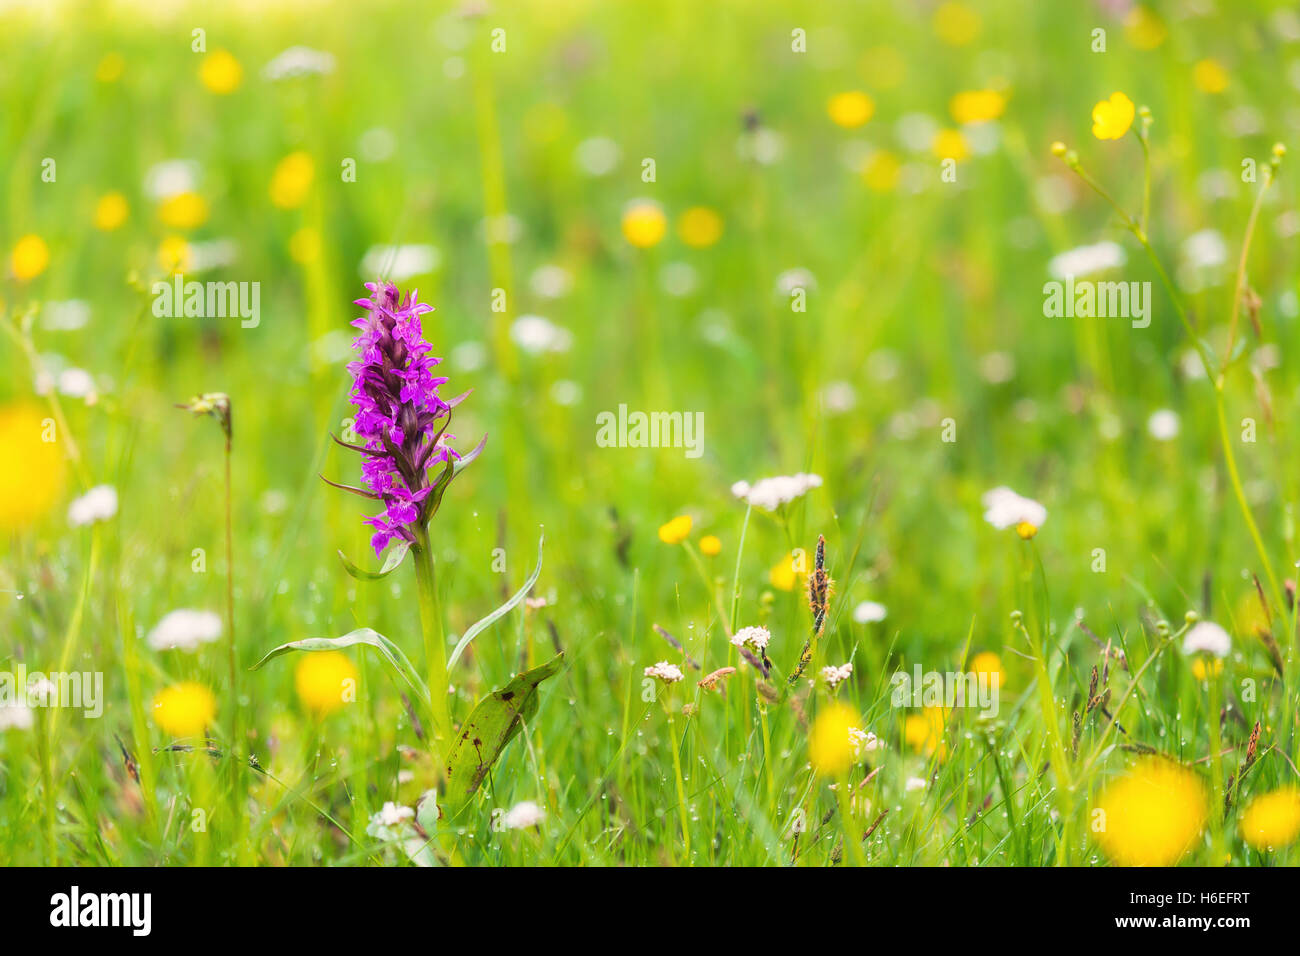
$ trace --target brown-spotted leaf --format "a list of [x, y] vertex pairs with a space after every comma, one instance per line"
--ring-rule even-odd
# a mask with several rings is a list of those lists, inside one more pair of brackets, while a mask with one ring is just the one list
[[479, 702], [457, 735], [447, 761], [447, 789], [442, 808], [447, 818], [454, 818], [468, 803], [505, 747], [519, 730], [522, 722], [530, 720], [536, 713], [539, 705], [538, 686], [562, 668], [564, 654], [560, 653], [544, 664], [516, 676], [503, 688], [496, 690]]

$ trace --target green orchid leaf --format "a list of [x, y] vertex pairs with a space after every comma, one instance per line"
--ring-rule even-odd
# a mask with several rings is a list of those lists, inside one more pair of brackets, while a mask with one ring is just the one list
[[447, 662], [447, 667], [449, 671], [455, 664], [465, 649], [476, 636], [520, 603], [535, 584], [541, 572], [544, 535], [539, 538], [537, 565], [523, 586], [510, 599], [470, 627], [457, 643]]
[[310, 638], [282, 644], [268, 653], [250, 669], [257, 670], [273, 659], [292, 651], [302, 651], [307, 652], [337, 650], [359, 645], [375, 648], [392, 669], [416, 694], [427, 708], [430, 702], [429, 690], [415, 668], [399, 647], [387, 638], [370, 628], [360, 628], [338, 638]]
[[380, 571], [376, 572], [367, 571], [354, 564], [341, 550], [337, 552], [347, 573], [354, 578], [360, 580], [379, 580], [390, 574], [402, 564], [410, 550], [410, 543], [405, 541], [399, 541], [388, 553]]
[[453, 744], [447, 763], [447, 785], [442, 809], [448, 820], [454, 817], [466, 807], [504, 748], [518, 732], [521, 726], [536, 714], [539, 706], [538, 687], [543, 681], [557, 673], [564, 664], [562, 652], [544, 664], [515, 677], [503, 688], [497, 690], [479, 702], [460, 730]]

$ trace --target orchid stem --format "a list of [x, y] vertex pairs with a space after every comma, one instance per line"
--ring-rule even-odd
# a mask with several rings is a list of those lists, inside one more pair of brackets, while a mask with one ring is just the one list
[[445, 772], [444, 760], [451, 741], [452, 728], [448, 695], [448, 676], [446, 658], [446, 644], [440, 607], [437, 595], [436, 572], [426, 527], [417, 527], [415, 544], [412, 549], [414, 557], [421, 622], [429, 677], [430, 704], [433, 722], [435, 754], [438, 760], [439, 775]]

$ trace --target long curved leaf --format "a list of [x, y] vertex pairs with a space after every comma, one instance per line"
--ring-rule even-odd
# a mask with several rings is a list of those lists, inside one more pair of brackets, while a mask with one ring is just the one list
[[387, 638], [370, 628], [361, 628], [337, 638], [311, 638], [285, 643], [272, 650], [254, 665], [250, 670], [257, 670], [273, 659], [292, 651], [303, 651], [307, 652], [337, 650], [357, 645], [365, 645], [376, 649], [393, 670], [413, 689], [428, 708], [431, 699], [427, 687], [412, 664], [399, 647]]
[[564, 656], [562, 652], [546, 663], [516, 676], [505, 687], [493, 692], [478, 703], [456, 737], [447, 761], [447, 785], [444, 797], [443, 810], [449, 820], [465, 808], [508, 742], [517, 734], [521, 726], [535, 715], [539, 707], [538, 686], [561, 669]]
[[379, 580], [391, 573], [402, 564], [410, 549], [410, 543], [402, 540], [390, 550], [380, 571], [376, 572], [367, 571], [354, 564], [341, 549], [337, 551], [347, 573], [354, 578], [360, 580]]
[[460, 638], [448, 660], [447, 667], [449, 671], [472, 640], [485, 629], [520, 603], [536, 582], [541, 570], [544, 535], [539, 538], [537, 565], [521, 589], [503, 604], [467, 629], [464, 635]]

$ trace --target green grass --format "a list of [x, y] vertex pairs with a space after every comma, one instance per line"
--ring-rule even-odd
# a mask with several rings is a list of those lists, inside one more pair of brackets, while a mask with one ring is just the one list
[[[1237, 259], [1259, 185], [1240, 182], [1241, 162], [1295, 138], [1294, 84], [1300, 49], [1286, 4], [1242, 3], [1199, 17], [1156, 3], [1168, 34], [1155, 50], [1136, 49], [1120, 21], [1089, 4], [979, 3], [980, 35], [957, 49], [936, 38], [929, 4], [672, 3], [513, 3], [476, 20], [414, 3], [241, 15], [206, 10], [126, 17], [68, 3], [52, 18], [0, 10], [0, 322], [0, 400], [41, 402], [24, 335], [41, 362], [88, 369], [101, 387], [97, 404], [56, 396], [80, 455], [50, 513], [5, 535], [0, 567], [0, 664], [103, 672], [104, 717], [38, 710], [32, 729], [0, 731], [0, 860], [18, 864], [372, 864], [406, 859], [365, 831], [386, 800], [412, 807], [438, 776], [388, 667], [370, 651], [348, 650], [362, 675], [356, 704], [317, 721], [294, 694], [294, 655], [248, 670], [281, 643], [374, 627], [427, 672], [413, 567], [376, 582], [349, 578], [335, 552], [376, 569], [358, 500], [319, 481], [357, 482], [357, 460], [328, 441], [350, 415], [344, 366], [365, 250], [386, 243], [432, 243], [440, 265], [406, 282], [439, 310], [424, 322], [452, 394], [474, 388], [452, 427], [463, 450], [488, 433], [487, 451], [453, 484], [430, 531], [445, 632], [458, 636], [524, 583], [544, 527], [543, 608], [515, 610], [477, 638], [451, 673], [453, 718], [562, 646], [567, 667], [541, 686], [539, 710], [435, 849], [458, 864], [822, 865], [859, 859], [843, 835], [880, 821], [861, 848], [870, 865], [1104, 864], [1088, 810], [1141, 746], [1192, 765], [1215, 801], [1259, 720], [1261, 753], [1223, 824], [1217, 811], [1184, 862], [1300, 863], [1295, 846], [1261, 854], [1239, 838], [1239, 806], [1297, 779], [1295, 616], [1278, 592], [1295, 573], [1297, 322], [1296, 177], [1286, 160], [1261, 206], [1245, 277], [1261, 302], [1258, 324], [1239, 318], [1243, 357], [1216, 386], [1185, 371], [1193, 345], [1153, 264], [1118, 215], [1048, 150], [1060, 139], [1131, 215], [1142, 209], [1143, 151], [1135, 135], [1105, 143], [1090, 135], [1092, 105], [1119, 89], [1152, 111], [1150, 240], [1217, 361], [1228, 343]], [[836, 589], [812, 669], [853, 660], [854, 676], [836, 692], [887, 745], [852, 770], [852, 785], [876, 768], [853, 821], [808, 762], [808, 725], [831, 699], [821, 684], [770, 703], [726, 639], [727, 628], [764, 624], [778, 674], [791, 672], [813, 619], [803, 595], [773, 588], [768, 569], [823, 534]], [[235, 264], [195, 278], [261, 282], [261, 320], [156, 318], [150, 310], [159, 244], [169, 235], [237, 243]], [[979, 650], [999, 653], [1008, 678], [996, 719], [954, 711], [941, 755], [910, 747], [889, 684], [895, 671], [960, 671]], [[1108, 238], [1124, 246], [1128, 264], [1113, 277], [1153, 283], [1153, 323], [1043, 317], [1043, 286], [1053, 254]], [[220, 428], [173, 406], [215, 390], [231, 395], [238, 739], [233, 741], [226, 645], [156, 653], [144, 636], [174, 608], [225, 610], [225, 461]], [[922, 113], [948, 128], [951, 96], [990, 85], [1010, 92], [992, 149], [958, 163], [956, 183], [941, 182], [938, 158], [900, 143], [900, 119]], [[705, 453], [596, 446], [596, 415], [619, 407], [703, 412]], [[216, 755], [177, 750], [150, 718], [153, 694], [177, 680], [198, 680], [217, 692]], [[194, 231], [166, 228], [142, 186], [147, 169], [168, 158], [194, 159], [211, 215]], [[1175, 640], [1189, 610], [1225, 626], [1235, 641], [1213, 697], [1229, 714], [1212, 736], [1212, 699]], [[1031, 543], [984, 523], [980, 495], [1004, 483], [1045, 504], [1050, 516]], [[776, 518], [733, 499], [732, 482], [804, 471], [824, 482]], [[1077, 620], [1129, 659], [1109, 674], [1117, 731], [1093, 711], [1073, 754], [1070, 728], [1101, 654]], [[301, 207], [277, 209], [266, 192], [277, 163], [296, 149], [313, 156], [316, 176]], [[653, 249], [635, 250], [619, 233], [624, 204], [643, 196], [663, 204], [670, 234]], [[239, 89], [216, 96], [199, 82], [192, 28], [243, 64]], [[1197, 289], [1177, 267], [1183, 241], [1204, 228], [1223, 234], [1228, 259]], [[335, 72], [270, 83], [261, 67], [295, 43], [333, 53]], [[573, 334], [568, 351], [531, 355], [508, 338], [511, 321], [539, 313]], [[642, 669], [682, 658], [654, 629], [671, 632], [704, 671], [645, 701]], [[67, 526], [66, 504], [99, 483], [118, 489], [118, 516], [88, 529]], [[726, 232], [707, 249], [685, 246], [672, 227], [691, 206], [717, 209]], [[679, 513], [723, 545], [701, 564], [655, 532]], [[748, 109], [784, 143], [779, 161], [756, 165], [737, 153]], [[905, 168], [897, 188], [870, 190], [849, 158], [887, 148]], [[855, 88], [871, 94], [876, 115], [856, 131], [830, 122], [827, 98]], [[28, 283], [12, 276], [7, 253], [32, 232], [49, 244], [49, 267]], [[584, 174], [574, 150], [597, 135], [617, 142], [621, 159], [606, 177]], [[1251, 575], [1259, 576], [1286, 667], [1279, 678], [1251, 624], [1260, 607]], [[131, 214], [112, 234], [91, 228], [98, 196], [122, 191]], [[530, 799], [548, 814], [537, 830], [495, 829], [494, 814]], [[797, 267], [815, 275], [806, 312], [792, 312], [777, 277]], [[568, 270], [572, 291], [548, 301], [528, 281], [546, 263]], [[84, 329], [49, 330], [49, 302], [89, 302]], [[520, 224], [517, 242], [487, 244], [483, 217], [505, 210]], [[1228, 71], [1222, 94], [1197, 89], [1192, 65], [1211, 57]], [[396, 137], [391, 158], [365, 159], [363, 134], [380, 126]], [[1146, 420], [1163, 407], [1181, 417], [1175, 440], [1153, 441]], [[319, 256], [299, 263], [289, 242], [304, 227], [320, 235]], [[663, 269], [684, 262], [695, 271], [694, 289], [671, 295]], [[738, 665], [721, 694], [696, 688], [703, 672]], [[867, 598], [888, 605], [884, 622], [856, 623], [851, 611]], [[1014, 374], [997, 384], [983, 373], [988, 353], [1006, 353]], [[857, 402], [839, 411], [825, 397], [832, 383], [850, 383]], [[95, 79], [105, 54], [124, 57], [120, 79]], [[1240, 501], [1224, 453], [1225, 432], [1241, 479]], [[1094, 28], [1107, 29], [1107, 53], [1089, 49]], [[807, 53], [791, 52], [793, 28], [807, 30]], [[1240, 442], [1244, 418], [1257, 422], [1258, 442]], [[1280, 359], [1254, 376], [1264, 346]]]

